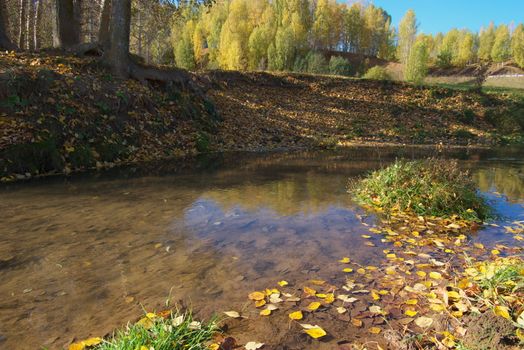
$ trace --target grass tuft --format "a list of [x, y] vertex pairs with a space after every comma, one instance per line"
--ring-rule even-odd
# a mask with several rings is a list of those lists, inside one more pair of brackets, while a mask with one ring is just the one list
[[205, 324], [198, 322], [194, 320], [191, 313], [180, 314], [176, 313], [171, 313], [165, 317], [150, 313], [134, 324], [128, 324], [126, 328], [115, 332], [109, 339], [103, 341], [93, 349], [98, 350], [143, 350], [147, 349], [164, 350], [207, 350], [213, 336], [217, 331], [217, 323], [214, 319]]
[[460, 170], [456, 161], [448, 160], [427, 159], [420, 161], [409, 161], [399, 160], [386, 168], [373, 172], [359, 181], [350, 184], [350, 189], [359, 203], [385, 211], [386, 213], [396, 211], [409, 211], [422, 216], [451, 217], [455, 216], [465, 220], [478, 221], [486, 219], [491, 214], [491, 209], [482, 196], [477, 192], [476, 187], [468, 172]]

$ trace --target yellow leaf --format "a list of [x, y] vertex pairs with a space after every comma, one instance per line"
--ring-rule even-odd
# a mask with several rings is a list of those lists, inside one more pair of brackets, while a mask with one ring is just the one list
[[396, 258], [396, 254], [392, 253], [388, 254], [385, 256], [389, 259], [394, 259]]
[[442, 279], [442, 275], [438, 272], [433, 271], [429, 273], [429, 277], [433, 279], [438, 280]]
[[321, 303], [319, 302], [311, 302], [307, 307], [309, 310], [314, 311], [318, 309], [321, 305]]
[[358, 270], [357, 268], [357, 273], [361, 274], [365, 274], [366, 272], [364, 268], [359, 268]]
[[411, 317], [415, 316], [418, 312], [414, 310], [406, 310], [405, 313], [407, 316]]
[[418, 301], [417, 299], [410, 299], [405, 302], [408, 305], [417, 305]]
[[478, 249], [485, 249], [484, 245], [480, 243], [474, 243], [474, 246]]
[[319, 285], [320, 286], [325, 284], [325, 281], [323, 280], [310, 280], [310, 284], [311, 283], [315, 285]]
[[417, 271], [416, 274], [420, 277], [425, 278], [427, 274], [426, 272], [422, 271]]
[[257, 291], [253, 292], [248, 295], [249, 299], [257, 301], [263, 300], [265, 298], [265, 294], [261, 292]]
[[303, 315], [301, 311], [295, 311], [297, 312], [293, 312], [289, 314], [289, 318], [293, 320], [301, 320], [303, 317]]
[[494, 313], [498, 316], [511, 320], [511, 316], [507, 307], [503, 306], [495, 306], [494, 311]]
[[85, 346], [81, 343], [74, 343], [69, 345], [68, 350], [84, 350], [85, 348]]
[[328, 293], [330, 294], [327, 294], [324, 300], [325, 303], [330, 304], [334, 302], [335, 298], [333, 293]]
[[259, 300], [255, 302], [255, 307], [259, 308], [260, 307], [264, 306], [266, 303], [267, 302], [263, 299], [264, 300]]
[[379, 334], [381, 333], [381, 329], [377, 327], [371, 327], [369, 330], [370, 333], [375, 334]]
[[313, 289], [308, 287], [304, 287], [304, 292], [309, 296], [315, 296], [317, 294], [316, 290]]
[[[214, 344], [210, 344], [208, 347], [209, 350], [219, 350], [220, 348], [220, 344], [216, 343], [212, 343]], [[142, 350], [148, 350], [147, 347], [143, 346], [139, 349]]]
[[288, 282], [284, 280], [283, 280], [279, 282], [278, 281], [278, 285], [282, 287], [287, 286], [288, 284]]
[[370, 239], [372, 237], [369, 235], [361, 235], [361, 237], [366, 239]]
[[263, 316], [269, 316], [271, 314], [271, 310], [269, 309], [264, 309], [260, 311], [260, 315]]
[[317, 339], [322, 337], [326, 335], [327, 333], [321, 328], [317, 326], [317, 327], [312, 328], [308, 329], [305, 329], [305, 333], [312, 337], [312, 338]]
[[500, 253], [500, 251], [496, 249], [494, 249], [490, 252], [494, 255], [499, 255]]
[[361, 327], [363, 325], [363, 321], [359, 319], [352, 319], [351, 321], [354, 326], [357, 327]]
[[373, 300], [380, 300], [380, 295], [375, 291], [371, 291], [371, 293]]
[[353, 272], [353, 269], [351, 268], [345, 268], [344, 267], [343, 272], [349, 273]]
[[441, 304], [436, 304], [432, 303], [431, 305], [430, 303], [430, 309], [436, 312], [440, 312], [445, 311], [445, 306]]
[[340, 260], [339, 261], [339, 262], [344, 263], [350, 263], [350, 259], [349, 257], [345, 257]]

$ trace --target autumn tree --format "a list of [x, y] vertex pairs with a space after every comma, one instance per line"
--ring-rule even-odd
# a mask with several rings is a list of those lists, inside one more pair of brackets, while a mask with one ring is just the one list
[[492, 21], [487, 29], [481, 29], [479, 37], [479, 47], [478, 56], [480, 60], [487, 61], [491, 61], [491, 55], [493, 47], [495, 40], [495, 27]]
[[512, 38], [511, 46], [512, 54], [513, 58], [518, 65], [522, 68], [524, 68], [524, 25], [522, 23], [518, 25], [513, 33]]
[[406, 64], [410, 57], [411, 49], [414, 45], [418, 28], [416, 17], [414, 11], [410, 9], [403, 18], [399, 25], [398, 34], [398, 57], [402, 63]]
[[509, 59], [511, 54], [511, 42], [509, 28], [505, 25], [500, 25], [497, 29], [495, 33], [495, 37], [493, 47], [491, 53], [491, 57], [494, 62], [503, 62]]

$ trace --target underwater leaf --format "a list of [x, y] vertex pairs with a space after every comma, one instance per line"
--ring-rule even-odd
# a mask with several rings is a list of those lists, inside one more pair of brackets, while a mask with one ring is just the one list
[[317, 339], [322, 337], [326, 335], [327, 334], [321, 327], [317, 325], [313, 326], [308, 324], [301, 324], [301, 326], [305, 329], [305, 333], [312, 337], [312, 338]]

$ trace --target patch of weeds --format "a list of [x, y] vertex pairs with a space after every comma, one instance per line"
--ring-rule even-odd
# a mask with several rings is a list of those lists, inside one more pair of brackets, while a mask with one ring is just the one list
[[144, 318], [132, 325], [127, 325], [125, 329], [116, 331], [109, 339], [103, 340], [92, 349], [97, 350], [137, 350], [144, 349], [167, 350], [204, 350], [208, 348], [214, 335], [218, 332], [217, 321], [214, 319], [204, 324], [194, 320], [191, 313], [180, 314], [178, 313], [170, 313], [167, 315], [159, 315], [152, 313], [147, 313]]
[[459, 115], [458, 120], [463, 123], [468, 125], [472, 124], [475, 121], [476, 117], [476, 116], [475, 112], [470, 109], [466, 109]]
[[463, 129], [458, 129], [453, 132], [453, 136], [459, 139], [466, 139], [466, 140], [475, 138], [476, 137], [474, 134], [467, 130]]
[[83, 168], [92, 166], [95, 162], [91, 148], [87, 145], [76, 145], [73, 151], [68, 155], [68, 159], [71, 164], [74, 168]]
[[210, 138], [208, 133], [202, 131], [197, 134], [196, 143], [196, 147], [198, 152], [201, 153], [205, 153], [209, 152], [210, 148]]
[[14, 111], [18, 109], [18, 108], [22, 108], [26, 107], [29, 103], [27, 99], [21, 98], [20, 96], [16, 95], [9, 95], [2, 104], [7, 108]]
[[453, 91], [448, 89], [442, 88], [433, 87], [429, 89], [429, 94], [431, 98], [439, 100], [439, 99], [443, 99], [449, 97], [450, 97], [453, 95]]
[[419, 161], [408, 161], [400, 160], [383, 169], [375, 171], [359, 181], [350, 184], [350, 190], [358, 202], [387, 212], [400, 211], [411, 211], [417, 215], [428, 216], [447, 217], [456, 216], [463, 219], [476, 221], [486, 219], [491, 213], [490, 207], [478, 193], [475, 185], [468, 172], [460, 170], [457, 161], [449, 160], [428, 159]]

